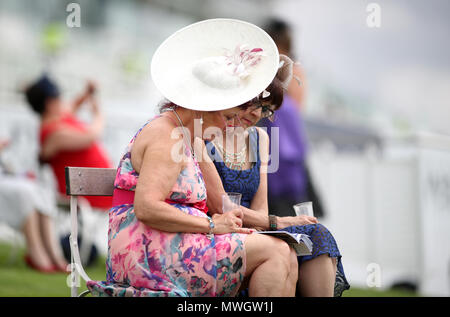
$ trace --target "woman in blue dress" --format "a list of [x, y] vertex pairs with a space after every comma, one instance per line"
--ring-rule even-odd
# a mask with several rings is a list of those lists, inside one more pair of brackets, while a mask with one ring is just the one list
[[254, 99], [240, 106], [241, 110], [236, 119], [238, 123], [236, 127], [227, 129], [224, 137], [216, 137], [211, 142], [207, 141], [203, 150], [203, 159], [200, 163], [208, 194], [208, 207], [211, 213], [222, 212], [222, 195], [226, 192], [237, 192], [242, 194], [241, 205], [244, 215], [244, 227], [251, 227], [261, 230], [283, 230], [294, 233], [300, 233], [308, 235], [313, 243], [312, 255], [298, 257], [299, 269], [299, 276], [297, 290], [298, 296], [313, 296], [322, 297], [341, 296], [343, 291], [349, 288], [344, 272], [338, 247], [334, 238], [326, 227], [318, 223], [316, 218], [307, 216], [285, 217], [269, 216], [267, 193], [267, 176], [269, 156], [269, 139], [267, 134], [263, 129], [255, 127], [256, 123], [261, 119], [273, 116], [275, 110], [281, 106], [283, 95], [283, 82], [275, 78], [261, 99]]

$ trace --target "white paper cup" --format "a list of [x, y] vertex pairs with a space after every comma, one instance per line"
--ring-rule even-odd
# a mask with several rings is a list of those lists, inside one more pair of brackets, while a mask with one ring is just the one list
[[297, 216], [304, 215], [314, 217], [313, 206], [311, 201], [307, 202], [305, 202], [294, 205], [293, 207]]

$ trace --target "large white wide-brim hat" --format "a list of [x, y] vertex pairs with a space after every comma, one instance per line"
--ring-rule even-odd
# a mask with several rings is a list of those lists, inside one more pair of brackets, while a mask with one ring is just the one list
[[270, 36], [262, 29], [250, 23], [233, 19], [211, 19], [192, 24], [176, 32], [164, 41], [154, 53], [151, 64], [151, 76], [156, 87], [165, 98], [179, 106], [194, 110], [205, 111], [212, 111], [228, 109], [242, 104], [257, 96], [267, 88], [277, 73], [279, 62], [279, 55], [276, 45]]

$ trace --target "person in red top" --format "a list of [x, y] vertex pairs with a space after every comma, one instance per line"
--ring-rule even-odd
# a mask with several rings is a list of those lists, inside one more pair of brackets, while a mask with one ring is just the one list
[[[40, 160], [50, 165], [56, 178], [59, 193], [65, 197], [65, 166], [108, 168], [112, 166], [107, 154], [99, 142], [104, 123], [104, 119], [95, 97], [96, 88], [94, 82], [88, 82], [85, 92], [73, 102], [67, 105], [61, 100], [58, 87], [48, 76], [44, 75], [26, 89], [25, 94], [28, 102], [32, 109], [40, 116], [41, 122], [39, 139], [40, 143]], [[112, 197], [86, 197], [93, 208], [108, 210], [112, 204]], [[89, 124], [79, 121], [75, 114], [86, 101], [90, 103], [93, 118]]]

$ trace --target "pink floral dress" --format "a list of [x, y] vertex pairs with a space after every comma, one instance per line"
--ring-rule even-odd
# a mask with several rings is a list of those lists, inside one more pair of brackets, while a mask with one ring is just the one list
[[[223, 234], [208, 238], [206, 234], [198, 233], [171, 233], [158, 230], [145, 225], [136, 218], [133, 204], [129, 203], [115, 206], [109, 211], [108, 249], [106, 281], [88, 281], [87, 286], [94, 296], [235, 296], [244, 277], [246, 262], [244, 244], [246, 234]], [[171, 191], [165, 201], [184, 213], [199, 217], [209, 217], [206, 213], [206, 189], [198, 163], [192, 156], [189, 147], [185, 145], [185, 155], [190, 158], [186, 168], [181, 171]], [[134, 142], [142, 127], [133, 138], [119, 164], [115, 181], [115, 188], [134, 192], [139, 175], [131, 166], [131, 150]]]

